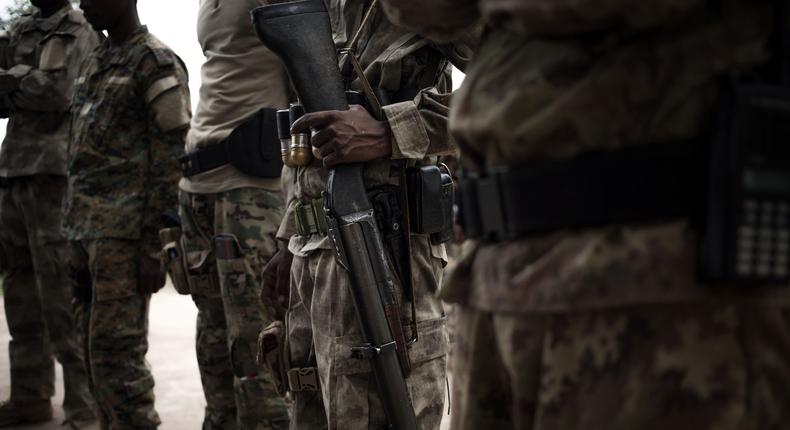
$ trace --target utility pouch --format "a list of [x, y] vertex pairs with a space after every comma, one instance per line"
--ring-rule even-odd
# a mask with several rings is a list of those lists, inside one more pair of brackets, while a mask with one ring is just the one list
[[283, 397], [289, 389], [288, 374], [290, 367], [287, 359], [287, 355], [285, 328], [282, 321], [274, 321], [260, 332], [258, 342], [257, 362], [258, 366], [271, 373], [274, 377], [277, 391]]
[[431, 241], [435, 244], [445, 243], [453, 238], [453, 223], [454, 187], [452, 177], [447, 173], [442, 172], [438, 166], [429, 165], [410, 168], [406, 170], [406, 184], [408, 192], [410, 224], [413, 233], [431, 235]]
[[790, 89], [776, 85], [754, 84], [731, 84], [725, 86], [719, 104], [717, 122], [709, 156], [705, 217], [701, 233], [700, 274], [704, 280], [732, 283], [740, 285], [766, 285], [787, 284], [790, 279], [790, 143]]
[[247, 175], [266, 178], [276, 178], [280, 177], [283, 164], [281, 157], [279, 137], [277, 132], [276, 109], [264, 108], [257, 112], [235, 129], [227, 139], [227, 150], [230, 162], [236, 168]]
[[214, 144], [185, 155], [179, 159], [184, 177], [189, 177], [230, 164], [243, 173], [251, 176], [265, 178], [280, 178], [283, 165], [279, 138], [277, 128], [276, 109], [263, 108], [244, 121], [241, 125], [235, 128], [228, 138], [220, 143]]
[[160, 254], [160, 262], [163, 270], [169, 274], [174, 287], [179, 294], [185, 295], [189, 295], [191, 291], [188, 276], [188, 266], [182, 240], [182, 231], [180, 227], [173, 227], [160, 230], [159, 235], [162, 246], [162, 251]]

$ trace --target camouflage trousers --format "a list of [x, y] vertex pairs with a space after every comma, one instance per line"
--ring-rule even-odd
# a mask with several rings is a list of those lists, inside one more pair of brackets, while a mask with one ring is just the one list
[[203, 429], [283, 429], [288, 427], [288, 413], [285, 401], [276, 391], [273, 375], [258, 368], [256, 361], [258, 333], [275, 318], [272, 305], [262, 302], [261, 296], [262, 284], [260, 276], [264, 265], [276, 250], [275, 233], [283, 217], [284, 203], [278, 193], [252, 188], [241, 188], [217, 194], [202, 194], [180, 193], [180, 214], [188, 263], [189, 288], [198, 310], [196, 349], [203, 388], [207, 403]]
[[90, 392], [84, 359], [71, 309], [72, 293], [67, 272], [67, 244], [60, 232], [61, 216], [61, 203], [67, 182], [64, 177], [42, 175], [7, 179], [0, 187], [0, 247], [5, 257], [4, 302], [7, 321], [12, 340], [9, 345], [11, 380], [11, 399], [16, 400], [49, 399], [55, 392], [55, 368], [52, 353], [63, 366], [65, 387], [64, 410], [67, 417], [93, 415], [94, 402]]
[[145, 357], [148, 349], [148, 317], [150, 296], [140, 296], [137, 287], [139, 258], [141, 247], [139, 241], [106, 238], [72, 242], [72, 274], [79, 302], [78, 308], [84, 312], [79, 321], [88, 362], [92, 386], [101, 414], [102, 428], [115, 430], [156, 428], [161, 422], [154, 406], [154, 380]]
[[[287, 319], [287, 339], [292, 369], [316, 368], [319, 381], [317, 390], [304, 390], [305, 387], [291, 387], [294, 405], [291, 429], [380, 429], [388, 426], [370, 367], [367, 361], [351, 357], [351, 348], [364, 344], [354, 305], [348, 274], [337, 263], [333, 251], [326, 249], [315, 249], [303, 255], [296, 254], [292, 266], [290, 304]], [[435, 294], [441, 282], [446, 256], [443, 248], [430, 245], [427, 236], [413, 236], [412, 266], [417, 314], [418, 342], [410, 347], [409, 353], [412, 364], [412, 371], [407, 383], [420, 429], [438, 429], [443, 415], [446, 389], [446, 358], [448, 339], [445, 316], [440, 302]], [[411, 321], [411, 302], [402, 301], [402, 318]], [[407, 337], [412, 333], [408, 324], [403, 325]]]
[[669, 429], [786, 429], [790, 420], [790, 309], [722, 301], [716, 304], [660, 305], [549, 315], [492, 313], [462, 306], [459, 310], [456, 342], [453, 352], [454, 367], [452, 429]]

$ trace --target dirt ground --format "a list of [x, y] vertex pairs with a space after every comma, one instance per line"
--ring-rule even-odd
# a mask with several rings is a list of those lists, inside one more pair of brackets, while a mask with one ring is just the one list
[[[149, 351], [147, 357], [151, 365], [156, 382], [156, 406], [162, 420], [161, 430], [200, 430], [205, 406], [194, 349], [196, 309], [189, 297], [179, 295], [169, 286], [152, 297], [150, 316]], [[6, 399], [9, 394], [8, 332], [4, 308], [0, 308], [0, 399]], [[57, 376], [56, 395], [52, 402], [55, 407], [55, 419], [47, 424], [19, 427], [19, 430], [47, 430], [64, 429], [60, 425], [63, 419], [61, 406], [63, 395], [61, 370], [58, 365]]]

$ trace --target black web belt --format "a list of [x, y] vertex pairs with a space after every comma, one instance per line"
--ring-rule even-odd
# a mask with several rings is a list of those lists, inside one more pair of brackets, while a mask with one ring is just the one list
[[204, 147], [178, 158], [182, 171], [184, 177], [190, 177], [211, 170], [215, 169], [230, 163], [230, 157], [227, 150], [228, 139], [221, 142]]
[[612, 152], [592, 154], [568, 160], [547, 162], [515, 170], [491, 169], [484, 175], [469, 175], [459, 181], [459, 203], [461, 214], [461, 223], [467, 236], [492, 241], [513, 240], [528, 235], [568, 229], [576, 229], [618, 224], [645, 222], [686, 217], [697, 213], [704, 203], [703, 198], [705, 164], [699, 142], [644, 145]]

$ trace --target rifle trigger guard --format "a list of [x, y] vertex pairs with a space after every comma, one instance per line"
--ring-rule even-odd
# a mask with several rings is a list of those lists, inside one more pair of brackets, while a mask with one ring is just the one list
[[377, 347], [370, 344], [364, 344], [360, 346], [351, 348], [351, 357], [357, 359], [365, 359], [370, 360], [384, 353], [391, 352], [395, 352], [397, 348], [397, 343], [394, 341]]

